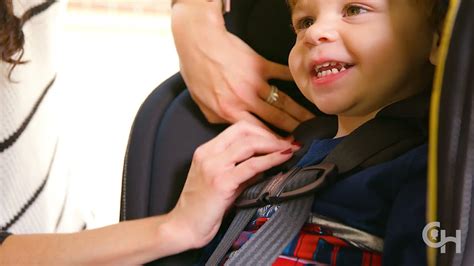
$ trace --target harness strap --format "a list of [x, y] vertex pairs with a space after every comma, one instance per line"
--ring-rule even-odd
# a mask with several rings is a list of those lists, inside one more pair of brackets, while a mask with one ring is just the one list
[[[313, 200], [315, 195], [311, 195], [282, 203], [277, 211], [255, 234], [251, 239], [234, 254], [229, 259], [225, 264], [229, 266], [244, 265], [271, 265], [280, 254], [285, 247], [295, 236], [306, 221], [310, 212]], [[298, 228], [298, 230], [286, 230], [286, 229]]]
[[375, 118], [361, 126], [338, 144], [328, 155], [323, 161], [335, 164], [340, 175], [349, 173], [359, 168], [366, 168], [395, 158], [401, 155], [410, 149], [423, 143], [426, 139], [424, 135], [420, 135], [418, 129], [398, 119], [393, 119]]
[[[295, 167], [284, 173], [280, 173], [272, 177], [269, 181], [247, 190], [239, 197], [235, 203], [236, 208], [261, 207], [270, 204], [275, 204], [316, 192], [355, 171], [393, 159], [399, 156], [413, 147], [417, 146], [423, 142], [425, 138], [423, 135], [416, 134], [416, 130], [407, 126], [401, 126], [399, 121], [393, 120], [383, 120], [370, 122], [358, 129], [353, 136], [349, 137], [336, 146], [322, 162], [316, 165], [311, 165], [317, 162], [308, 162], [309, 166], [303, 168], [299, 167]], [[380, 135], [371, 137], [369, 141], [360, 141], [366, 139], [375, 131], [381, 133]]]
[[220, 243], [206, 263], [206, 266], [216, 265], [220, 262], [232, 245], [235, 240], [238, 236], [244, 229], [256, 212], [257, 208], [250, 208], [246, 209], [239, 210], [233, 220]]
[[[239, 209], [236, 214], [228, 228], [224, 236], [206, 263], [206, 266], [211, 266], [216, 265], [220, 262], [232, 245], [233, 243], [249, 222], [257, 210], [257, 206], [256, 208]], [[252, 186], [247, 189], [242, 193], [242, 197], [249, 198], [257, 198], [259, 194], [269, 183], [268, 179]]]
[[[283, 201], [286, 199], [302, 198], [301, 194], [311, 194], [298, 191], [313, 191], [307, 188], [327, 179], [319, 174], [322, 170], [327, 172], [328, 178], [334, 168], [329, 166], [324, 168], [314, 166], [305, 168], [294, 168], [285, 174], [281, 173], [269, 180], [257, 184], [245, 190], [239, 199], [241, 200], [235, 205], [239, 205], [237, 213], [228, 229], [206, 264], [207, 265], [216, 265], [220, 262], [239, 235], [257, 211], [259, 207], [266, 205], [280, 203], [286, 204], [293, 201]], [[281, 215], [285, 215], [286, 206], [282, 210], [281, 206], [279, 210], [258, 232], [258, 235], [268, 233], [263, 233], [265, 227], [276, 217]], [[302, 213], [298, 213], [298, 217], [300, 217], [304, 220], [298, 228], [304, 224], [305, 210], [302, 210]], [[279, 223], [281, 219], [286, 220], [286, 215], [285, 217], [270, 223]], [[305, 206], [306, 203], [300, 202], [301, 206]], [[279, 195], [286, 195], [288, 196], [282, 197]], [[309, 199], [311, 204], [313, 199]], [[307, 213], [310, 213], [308, 208]]]
[[[278, 210], [271, 219], [266, 222], [255, 234], [249, 241], [251, 241], [250, 245], [245, 244], [234, 254], [233, 254], [225, 264], [230, 266], [241, 265], [271, 265], [289, 242], [294, 238], [306, 221], [311, 210], [311, 206], [313, 203], [314, 195], [304, 197], [281, 203]], [[280, 230], [283, 228], [298, 228], [298, 230]]]

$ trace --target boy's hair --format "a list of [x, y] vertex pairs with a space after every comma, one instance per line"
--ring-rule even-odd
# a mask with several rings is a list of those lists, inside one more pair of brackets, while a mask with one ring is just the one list
[[432, 26], [441, 31], [444, 20], [445, 17], [448, 9], [450, 0], [417, 0], [423, 2], [424, 6], [423, 5], [424, 10], [428, 13], [428, 17]]
[[[423, 10], [426, 10], [429, 19], [430, 24], [436, 29], [441, 30], [445, 15], [447, 11], [449, 4], [449, 0], [415, 0], [416, 4], [422, 4]], [[296, 4], [298, 0], [287, 0], [287, 1], [291, 11]], [[400, 1], [396, 0], [394, 1]]]

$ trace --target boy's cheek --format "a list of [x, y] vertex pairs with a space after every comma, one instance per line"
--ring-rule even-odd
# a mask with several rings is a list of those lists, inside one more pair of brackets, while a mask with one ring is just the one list
[[302, 66], [302, 57], [298, 55], [297, 47], [295, 45], [291, 50], [289, 56], [288, 62], [290, 71], [296, 82], [298, 77], [298, 66]]
[[294, 59], [293, 60], [294, 56], [294, 52], [295, 48], [294, 45], [290, 51], [288, 59], [288, 63], [290, 70], [292, 73], [293, 74], [292, 70], [293, 66], [292, 66], [293, 64], [292, 63]]

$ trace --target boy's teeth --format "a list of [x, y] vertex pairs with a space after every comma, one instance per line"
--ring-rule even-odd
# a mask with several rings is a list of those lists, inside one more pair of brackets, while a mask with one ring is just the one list
[[334, 68], [330, 70], [328, 70], [317, 72], [317, 77], [319, 78], [327, 76], [332, 74], [336, 74], [346, 70], [344, 67], [340, 70], [339, 70], [336, 68]]
[[[347, 64], [335, 62], [327, 62], [323, 64], [317, 66], [316, 65], [314, 69], [317, 74], [318, 79], [319, 78], [327, 76], [332, 74], [336, 74], [347, 70], [346, 65], [347, 67]], [[321, 69], [329, 66], [331, 66], [331, 68], [326, 70], [323, 70]]]

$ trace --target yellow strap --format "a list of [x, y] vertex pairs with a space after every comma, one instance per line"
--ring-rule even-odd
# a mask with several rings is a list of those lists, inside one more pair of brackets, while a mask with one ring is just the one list
[[[429, 141], [428, 168], [428, 176], [427, 223], [437, 221], [437, 183], [438, 177], [437, 168], [438, 164], [437, 160], [438, 148], [438, 139], [439, 117], [440, 100], [447, 56], [457, 13], [459, 8], [460, 0], [450, 0], [449, 9], [445, 21], [440, 48], [437, 61], [438, 63], [435, 75], [432, 93], [430, 116]], [[435, 266], [437, 258], [437, 249], [428, 247], [428, 252], [427, 257], [429, 266]]]

